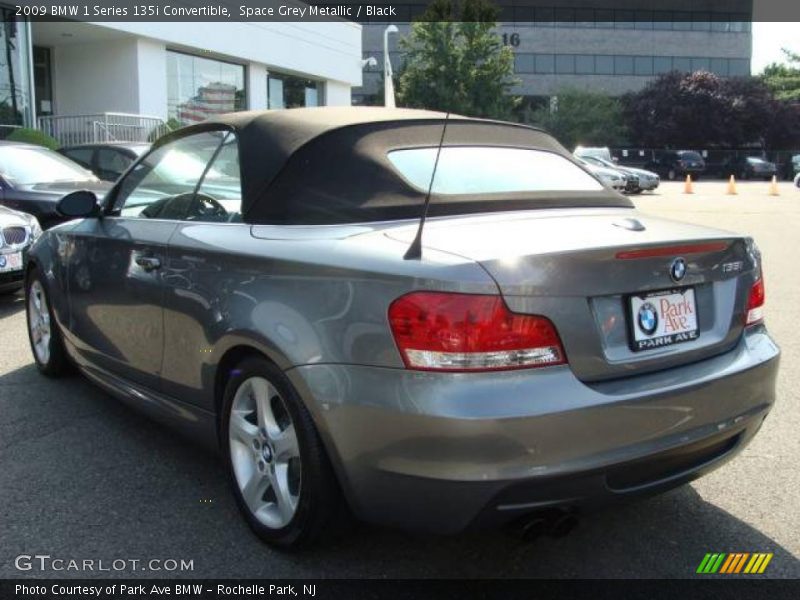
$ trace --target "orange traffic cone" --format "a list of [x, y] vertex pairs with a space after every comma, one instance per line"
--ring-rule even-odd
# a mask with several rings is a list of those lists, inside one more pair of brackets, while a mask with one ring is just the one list
[[726, 194], [729, 195], [737, 195], [736, 183], [734, 175], [731, 175], [728, 184]]
[[684, 194], [693, 194], [693, 183], [690, 174], [687, 174], [684, 189]]
[[769, 195], [772, 196], [778, 196], [779, 194], [776, 175], [773, 175], [769, 188]]

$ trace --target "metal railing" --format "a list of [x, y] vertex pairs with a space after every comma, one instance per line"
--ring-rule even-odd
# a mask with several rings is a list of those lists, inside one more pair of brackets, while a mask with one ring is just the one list
[[161, 117], [122, 113], [108, 112], [95, 114], [39, 116], [38, 121], [40, 130], [54, 138], [63, 146], [103, 142], [151, 142], [171, 130]]

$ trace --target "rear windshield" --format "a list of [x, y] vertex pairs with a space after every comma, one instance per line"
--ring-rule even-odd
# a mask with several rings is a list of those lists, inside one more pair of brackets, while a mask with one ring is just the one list
[[690, 151], [684, 151], [679, 153], [680, 157], [684, 159], [699, 161], [703, 160], [700, 154], [696, 152]]
[[[445, 195], [464, 194], [487, 194], [535, 191], [599, 191], [605, 189], [597, 180], [566, 158], [551, 152], [528, 149], [480, 146], [442, 147], [432, 189], [432, 193]], [[436, 160], [437, 147], [392, 150], [387, 155], [392, 164], [408, 182], [418, 189], [427, 192]]]

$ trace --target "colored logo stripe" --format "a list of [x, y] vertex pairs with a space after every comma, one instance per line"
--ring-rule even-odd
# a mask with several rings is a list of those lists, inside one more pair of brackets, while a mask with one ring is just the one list
[[726, 555], [725, 553], [707, 553], [696, 572], [710, 574], [716, 573], [720, 567]]
[[773, 553], [707, 553], [696, 570], [697, 574], [737, 574], [741, 573], [752, 574], [760, 574], [765, 572], [767, 566], [773, 557]]

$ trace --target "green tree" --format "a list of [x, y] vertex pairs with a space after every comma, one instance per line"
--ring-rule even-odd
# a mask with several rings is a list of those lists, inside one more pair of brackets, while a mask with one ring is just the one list
[[510, 94], [511, 89], [517, 82], [513, 76], [514, 57], [511, 49], [503, 46], [496, 30], [498, 9], [486, 0], [435, 0], [418, 21], [412, 24], [410, 36], [399, 41], [406, 55], [404, 68], [398, 78], [396, 88], [398, 104], [402, 106], [454, 112], [470, 116], [509, 119], [519, 99]]
[[765, 67], [761, 77], [774, 94], [777, 99], [790, 102], [800, 102], [800, 54], [794, 53], [786, 49], [782, 49], [788, 64], [773, 63]]
[[796, 111], [791, 103], [776, 99], [763, 79], [756, 77], [740, 77], [726, 78], [702, 71], [686, 74], [674, 71], [659, 76], [640, 90], [622, 97], [623, 115], [634, 144], [650, 147], [674, 147], [703, 148], [712, 146], [732, 147], [756, 144], [772, 148], [789, 148], [798, 142], [798, 126], [796, 120]]
[[622, 114], [622, 107], [618, 99], [604, 94], [571, 89], [566, 89], [557, 93], [552, 103], [535, 109], [524, 120], [544, 128], [556, 137], [562, 144], [571, 149], [578, 145], [590, 145], [613, 146], [625, 144], [626, 132]]

